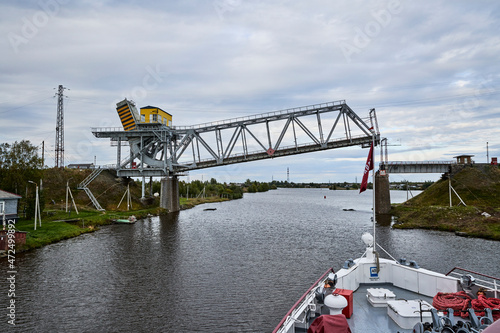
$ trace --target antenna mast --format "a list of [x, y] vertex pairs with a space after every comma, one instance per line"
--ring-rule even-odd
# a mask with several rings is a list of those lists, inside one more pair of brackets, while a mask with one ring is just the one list
[[56, 128], [55, 151], [55, 168], [64, 167], [64, 116], [63, 99], [64, 95], [63, 92], [66, 88], [61, 85], [59, 85], [56, 95], [58, 97], [57, 114]]

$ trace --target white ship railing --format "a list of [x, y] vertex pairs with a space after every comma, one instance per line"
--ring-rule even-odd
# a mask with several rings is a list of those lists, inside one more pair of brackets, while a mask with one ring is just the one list
[[475, 276], [476, 284], [477, 285], [487, 288], [494, 292], [496, 298], [500, 297], [500, 278], [491, 276], [473, 271], [458, 267], [455, 267], [447, 273], [446, 276], [452, 276], [460, 279], [460, 277], [464, 275], [464, 272], [473, 274]]

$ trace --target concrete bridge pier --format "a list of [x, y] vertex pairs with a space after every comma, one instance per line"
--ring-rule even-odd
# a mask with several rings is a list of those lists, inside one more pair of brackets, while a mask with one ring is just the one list
[[167, 176], [169, 177], [162, 178], [161, 181], [160, 207], [166, 209], [170, 212], [176, 212], [180, 211], [179, 194], [179, 182], [177, 176]]
[[381, 175], [379, 170], [375, 175], [375, 214], [389, 214], [391, 207], [390, 195], [389, 176], [388, 174]]

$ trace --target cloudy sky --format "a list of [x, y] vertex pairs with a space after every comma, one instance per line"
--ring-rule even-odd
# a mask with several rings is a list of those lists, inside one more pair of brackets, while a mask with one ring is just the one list
[[[1, 67], [0, 86], [0, 143], [29, 139], [35, 146], [45, 142], [46, 165], [53, 166], [57, 99], [53, 97], [59, 84], [67, 86], [65, 104], [65, 164], [92, 162], [103, 164], [115, 162], [116, 152], [107, 139], [93, 138], [90, 127], [121, 126], [115, 110], [116, 103], [126, 97], [135, 101], [138, 106], [155, 105], [173, 114], [173, 125], [182, 126], [343, 99], [360, 117], [366, 117], [370, 108], [376, 108], [382, 137], [388, 138], [390, 161], [451, 160], [456, 154], [473, 154], [476, 162], [486, 162], [486, 142], [491, 156], [500, 156], [500, 4], [494, 1], [333, 1], [321, 0], [301, 1], [271, 0], [97, 1], [55, 0], [21, 1], [7, 0], [0, 3]], [[368, 151], [360, 146], [190, 172], [190, 179], [215, 178], [221, 181], [268, 180], [286, 180], [288, 167], [292, 182], [360, 181]], [[440, 175], [392, 175], [391, 180], [436, 180]]]

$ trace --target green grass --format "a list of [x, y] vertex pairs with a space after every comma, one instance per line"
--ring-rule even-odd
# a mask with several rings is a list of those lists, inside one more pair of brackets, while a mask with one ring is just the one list
[[[449, 207], [449, 183], [448, 179], [441, 180], [435, 183], [419, 195], [402, 204], [394, 206], [391, 213], [396, 217], [397, 221], [393, 228], [416, 228], [458, 232], [464, 233], [471, 236], [496, 240], [500, 240], [500, 169], [489, 165], [465, 168], [452, 176], [451, 184], [467, 206], [457, 206], [460, 202], [456, 195], [452, 193], [452, 207]], [[492, 216], [486, 217], [480, 214], [486, 212]]]
[[[86, 210], [80, 211], [78, 215], [73, 211], [70, 216], [67, 212], [54, 210], [42, 212], [42, 225], [37, 224], [36, 231], [34, 227], [34, 220], [28, 220], [20, 219], [16, 225], [17, 230], [27, 232], [26, 243], [21, 250], [27, 250], [36, 248], [80, 235], [84, 233], [95, 231], [100, 226], [112, 223], [114, 219], [127, 218], [132, 214], [139, 218], [144, 218], [149, 214], [158, 215], [167, 211], [157, 208], [146, 209], [124, 212], [108, 211], [110, 212], [103, 212], [92, 210]], [[77, 220], [69, 222], [63, 220]]]
[[94, 226], [89, 226], [85, 228], [80, 225], [63, 222], [42, 221], [42, 226], [37, 225], [37, 229], [35, 231], [33, 221], [19, 221], [16, 226], [18, 230], [27, 231], [26, 243], [22, 248], [25, 250], [39, 247], [60, 241], [61, 240], [77, 236], [83, 233], [89, 232], [94, 230]]
[[180, 198], [180, 203], [181, 209], [188, 209], [200, 204], [206, 203], [221, 202], [231, 200], [226, 198], [212, 197], [207, 197], [205, 198], [192, 198], [188, 199], [184, 198]]
[[[451, 185], [462, 199], [468, 206], [474, 206], [481, 209], [496, 208], [500, 208], [500, 169], [489, 166], [484, 167], [466, 168], [453, 176], [451, 180]], [[408, 203], [417, 206], [449, 206], [450, 199], [448, 178], [436, 182], [419, 195], [409, 200]], [[457, 206], [460, 202], [459, 198], [452, 192], [452, 205]]]
[[462, 206], [449, 207], [441, 206], [413, 206], [399, 205], [392, 208], [392, 213], [396, 218], [397, 222], [392, 227], [402, 229], [411, 229], [415, 228], [445, 231], [458, 232], [464, 233], [471, 236], [495, 240], [500, 240], [500, 212], [496, 212], [492, 217], [486, 217], [480, 214], [483, 212], [475, 207], [469, 206], [466, 207]]

